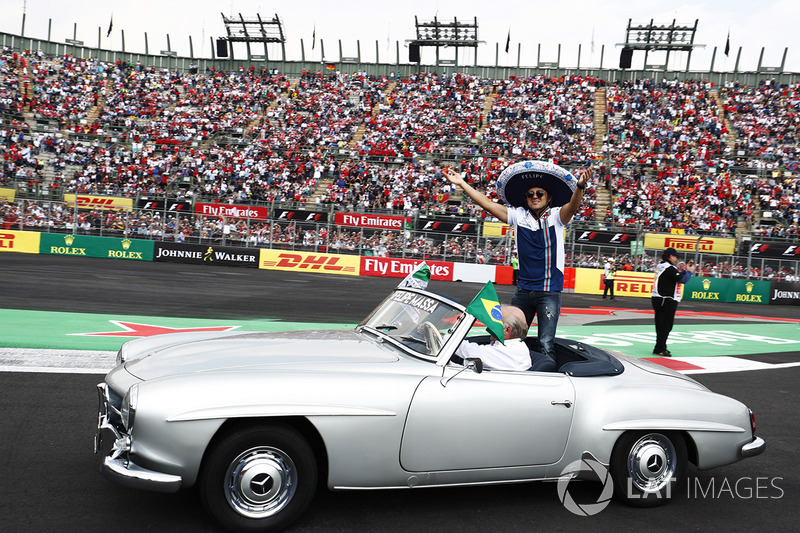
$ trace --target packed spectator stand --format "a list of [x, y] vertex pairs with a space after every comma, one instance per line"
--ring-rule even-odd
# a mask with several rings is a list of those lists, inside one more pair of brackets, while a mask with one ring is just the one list
[[[464, 74], [441, 76], [430, 72], [401, 77], [309, 71], [294, 79], [274, 71], [240, 68], [234, 71], [171, 72], [144, 65], [4, 50], [0, 55], [0, 187], [16, 188], [16, 201], [2, 204], [0, 224], [51, 231], [88, 231], [97, 226], [157, 239], [228, 238], [254, 247], [277, 242], [339, 250], [368, 248], [377, 254], [419, 249], [421, 254], [462, 256], [471, 261], [505, 261], [507, 242], [452, 240], [435, 243], [401, 239], [395, 234], [281, 227], [259, 222], [212, 220], [190, 214], [73, 211], [56, 203], [71, 193], [138, 198], [166, 197], [186, 201], [265, 205], [292, 205], [306, 209], [474, 217], [486, 216], [440, 177], [443, 164], [458, 167], [473, 185], [493, 196], [496, 178], [509, 161], [544, 159], [572, 169], [591, 164], [600, 170], [576, 222], [640, 231], [681, 232], [733, 237], [745, 232], [755, 236], [800, 240], [800, 186], [797, 179], [800, 83], [779, 86], [767, 80], [754, 88], [731, 83], [719, 88], [705, 80], [632, 80], [610, 83], [588, 76], [483, 78]], [[711, 271], [733, 275], [742, 270], [715, 264]], [[603, 194], [611, 199], [607, 206], [598, 204]]]

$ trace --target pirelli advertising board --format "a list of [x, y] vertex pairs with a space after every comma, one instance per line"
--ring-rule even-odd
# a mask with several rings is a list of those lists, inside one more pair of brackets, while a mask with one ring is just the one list
[[260, 249], [259, 268], [274, 270], [336, 274], [360, 276], [360, 256], [319, 253], [284, 250], [274, 250]]
[[79, 209], [133, 209], [133, 198], [86, 195], [65, 194], [64, 199], [67, 205], [71, 207], [75, 206], [76, 202]]
[[127, 238], [123, 239], [116, 238], [66, 234], [42, 233], [40, 237], [40, 244], [39, 253], [53, 255], [78, 256], [106, 258], [151, 261], [153, 260], [154, 241]]
[[0, 230], [0, 251], [7, 252], [29, 253], [38, 254], [40, 250], [40, 233], [34, 232], [12, 231]]
[[698, 277], [693, 277], [684, 285], [683, 300], [713, 301], [729, 303], [749, 303], [768, 304], [770, 300], [770, 293], [771, 283], [767, 281]]
[[153, 260], [157, 262], [171, 262], [189, 264], [201, 264], [215, 266], [231, 266], [257, 268], [259, 264], [259, 248], [240, 248], [214, 245], [188, 244], [164, 242], [157, 242], [154, 247]]
[[0, 200], [9, 201], [15, 201], [15, 189], [11, 188], [4, 188], [0, 187]]
[[701, 253], [726, 254], [732, 255], [735, 250], [735, 239], [731, 238], [722, 238], [691, 235], [659, 234], [645, 234], [644, 246], [648, 249], [663, 250], [670, 247], [674, 248], [681, 254], [688, 253], [697, 251]]
[[[615, 274], [615, 297], [622, 296], [647, 297], [651, 296], [654, 277], [654, 273], [644, 272], [637, 272], [617, 271]], [[603, 270], [584, 268], [575, 268], [575, 292], [585, 294], [602, 294], [604, 289], [603, 276]]]

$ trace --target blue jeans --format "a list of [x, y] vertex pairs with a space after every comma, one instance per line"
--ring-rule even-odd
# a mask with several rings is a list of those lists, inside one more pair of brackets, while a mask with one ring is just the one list
[[538, 338], [544, 353], [552, 357], [554, 356], [554, 342], [561, 306], [561, 291], [533, 291], [517, 288], [511, 302], [515, 306], [520, 308], [524, 313], [529, 325], [533, 320], [534, 316], [537, 316]]

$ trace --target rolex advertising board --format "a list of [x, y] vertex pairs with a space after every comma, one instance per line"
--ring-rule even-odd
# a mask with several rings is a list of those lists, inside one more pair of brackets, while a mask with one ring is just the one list
[[154, 241], [127, 238], [121, 239], [117, 238], [67, 234], [42, 233], [40, 239], [40, 248], [39, 253], [43, 254], [94, 257], [120, 259], [153, 261]]
[[696, 277], [692, 277], [686, 284], [683, 291], [683, 300], [714, 301], [729, 303], [751, 303], [768, 304], [770, 296], [770, 282], [754, 280]]

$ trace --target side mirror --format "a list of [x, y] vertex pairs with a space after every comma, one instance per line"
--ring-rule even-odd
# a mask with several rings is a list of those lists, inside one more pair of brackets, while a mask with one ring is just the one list
[[481, 358], [467, 358], [464, 362], [466, 368], [474, 372], [479, 374], [483, 372], [483, 364]]
[[[443, 387], [446, 387], [448, 382], [457, 376], [464, 371], [469, 369], [474, 372], [479, 374], [483, 372], [483, 361], [479, 358], [466, 358], [463, 362], [463, 368], [459, 370], [452, 376], [448, 378], [444, 378], [444, 375], [440, 381], [440, 382]], [[443, 370], [444, 373], [444, 367]]]

